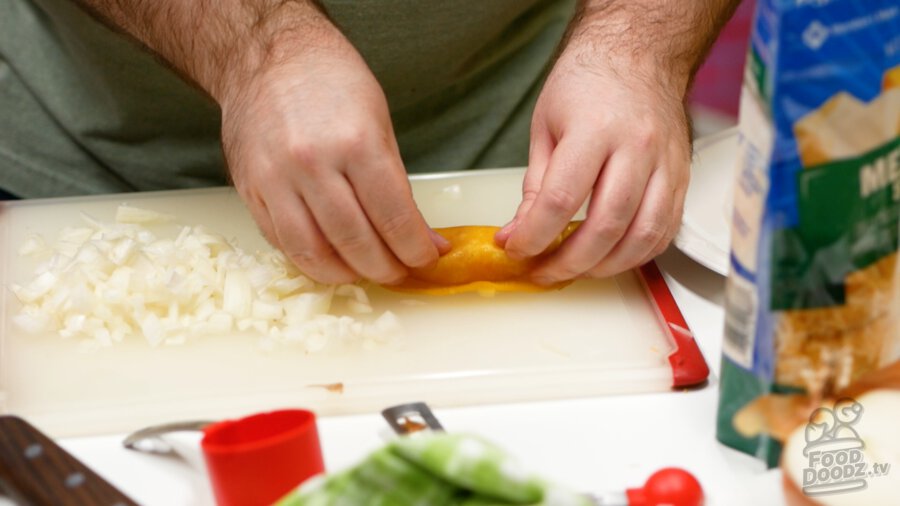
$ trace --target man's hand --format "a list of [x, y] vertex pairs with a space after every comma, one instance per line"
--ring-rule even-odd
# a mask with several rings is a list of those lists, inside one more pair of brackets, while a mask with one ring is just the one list
[[529, 257], [541, 253], [560, 232], [589, 197], [585, 222], [532, 274], [535, 280], [546, 284], [582, 276], [600, 277], [612, 275], [645, 262], [662, 251], [673, 237], [679, 224], [689, 172], [690, 152], [686, 119], [680, 97], [641, 76], [620, 76], [616, 69], [589, 66], [568, 54], [563, 54], [547, 81], [534, 112], [529, 167], [525, 177], [523, 201], [511, 226], [505, 248], [512, 257]]
[[343, 283], [362, 277], [382, 283], [396, 283], [406, 276], [406, 267], [423, 267], [438, 260], [438, 250], [414, 201], [396, 143], [384, 94], [360, 55], [338, 33], [331, 44], [311, 50], [300, 49], [286, 61], [277, 63], [246, 80], [223, 100], [223, 144], [235, 186], [268, 239], [285, 252], [302, 271], [322, 282]]
[[689, 124], [684, 105], [690, 79], [722, 24], [736, 7], [737, 1], [681, 2], [674, 0], [596, 0], [582, 2], [562, 51], [543, 88], [533, 115], [529, 161], [523, 188], [523, 200], [513, 220], [496, 235], [512, 258], [537, 256], [555, 239], [584, 203], [588, 204], [586, 219], [579, 229], [532, 274], [535, 281], [546, 284], [577, 277], [606, 277], [647, 262], [666, 248], [678, 230], [689, 176], [690, 156]]
[[234, 184], [268, 240], [283, 250], [300, 269], [319, 282], [344, 283], [363, 277], [383, 284], [402, 281], [409, 267], [423, 267], [437, 261], [440, 248], [448, 247], [445, 240], [430, 230], [415, 205], [399, 153], [383, 92], [358, 52], [312, 1], [236, 0], [166, 0], [126, 3], [109, 0], [80, 0], [104, 19], [137, 39], [212, 96], [222, 108], [223, 146]]

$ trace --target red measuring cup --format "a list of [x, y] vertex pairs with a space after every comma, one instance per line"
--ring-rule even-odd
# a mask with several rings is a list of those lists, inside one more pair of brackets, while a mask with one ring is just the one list
[[203, 428], [204, 435], [201, 441], [201, 447], [216, 501], [219, 506], [267, 506], [278, 500], [307, 479], [325, 471], [315, 416], [311, 411], [299, 409], [286, 409], [257, 414], [238, 419], [217, 422]]

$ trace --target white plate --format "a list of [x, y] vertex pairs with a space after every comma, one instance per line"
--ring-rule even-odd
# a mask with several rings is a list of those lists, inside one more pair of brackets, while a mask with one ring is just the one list
[[731, 128], [709, 136], [697, 139], [694, 144], [694, 159], [691, 171], [691, 182], [687, 192], [681, 227], [673, 242], [677, 248], [702, 265], [722, 275], [726, 275], [729, 268], [730, 234], [730, 221], [733, 191], [733, 177], [736, 161], [738, 133], [736, 128]]

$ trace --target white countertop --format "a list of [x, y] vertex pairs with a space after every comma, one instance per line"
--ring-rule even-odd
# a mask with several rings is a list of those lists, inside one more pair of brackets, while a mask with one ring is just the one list
[[[779, 471], [766, 471], [761, 463], [717, 443], [715, 432], [723, 310], [721, 306], [724, 279], [671, 248], [657, 260], [669, 283], [672, 291], [712, 370], [708, 386], [692, 391], [614, 396], [574, 400], [434, 410], [447, 430], [476, 432], [508, 449], [532, 469], [569, 486], [589, 492], [613, 491], [641, 485], [654, 470], [667, 466], [684, 467], [696, 475], [706, 491], [707, 506], [782, 505]], [[61, 445], [142, 505], [176, 506], [212, 504], [204, 476], [177, 458], [141, 454], [121, 448], [122, 435], [61, 440]], [[353, 464], [383, 443], [388, 428], [379, 413], [362, 416], [320, 418], [318, 423], [327, 469], [336, 470]]]

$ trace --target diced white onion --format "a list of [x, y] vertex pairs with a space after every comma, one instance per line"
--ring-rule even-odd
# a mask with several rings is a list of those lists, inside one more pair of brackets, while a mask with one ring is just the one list
[[30, 303], [38, 300], [52, 290], [57, 283], [58, 279], [57, 275], [50, 271], [46, 271], [41, 273], [28, 284], [16, 290], [15, 293], [20, 300], [24, 303]]
[[373, 312], [372, 306], [366, 303], [363, 303], [356, 300], [349, 300], [347, 303], [348, 307], [353, 313], [360, 314], [365, 314]]
[[254, 319], [266, 321], [271, 320], [278, 320], [284, 315], [284, 307], [280, 304], [268, 302], [260, 300], [254, 300], [252, 306], [252, 315]]
[[[332, 341], [367, 347], [387, 342], [399, 332], [399, 323], [394, 313], [386, 312], [374, 319], [374, 309], [363, 287], [353, 284], [334, 286], [318, 285], [300, 272], [278, 249], [247, 254], [236, 243], [201, 226], [182, 226], [170, 223], [172, 215], [125, 205], [118, 207], [114, 222], [105, 222], [82, 213], [83, 225], [63, 229], [52, 245], [39, 236], [29, 237], [19, 249], [20, 254], [41, 262], [28, 282], [10, 287], [23, 305], [12, 321], [29, 333], [55, 332], [64, 337], [88, 341], [88, 349], [106, 348], [140, 333], [151, 346], [177, 346], [197, 337], [221, 335], [237, 331], [256, 334], [260, 347], [268, 349], [280, 344], [295, 344], [310, 354], [325, 349]], [[334, 313], [333, 309], [349, 311], [350, 315]], [[373, 314], [364, 321], [358, 317]]]
[[173, 220], [173, 216], [150, 210], [124, 205], [118, 206], [115, 218], [116, 222], [120, 223], [143, 224], [159, 223]]
[[252, 301], [251, 286], [246, 272], [236, 269], [232, 269], [227, 272], [225, 276], [223, 296], [223, 309], [230, 314], [238, 318], [246, 318], [250, 314], [252, 306]]
[[48, 250], [47, 246], [43, 238], [39, 234], [28, 238], [20, 247], [18, 252], [20, 256], [33, 256], [44, 252]]
[[359, 285], [346, 284], [336, 287], [335, 295], [347, 297], [351, 298], [357, 302], [367, 305], [369, 304], [369, 300], [363, 288]]
[[50, 320], [49, 316], [41, 313], [28, 314], [23, 312], [14, 316], [13, 321], [18, 327], [29, 333], [39, 333], [45, 331], [50, 325]]

